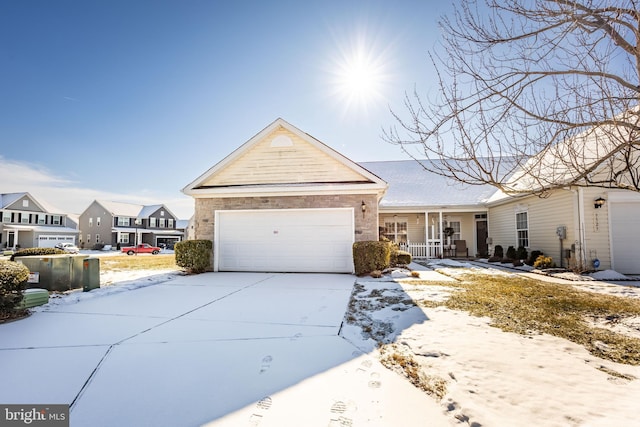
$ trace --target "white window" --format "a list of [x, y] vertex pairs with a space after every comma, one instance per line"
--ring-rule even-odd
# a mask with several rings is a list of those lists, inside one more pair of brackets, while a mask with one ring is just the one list
[[100, 243], [100, 235], [98, 234], [96, 234], [96, 243]]
[[516, 223], [517, 243], [517, 247], [524, 246], [522, 247], [529, 248], [528, 223], [528, 212], [520, 212], [516, 213]]
[[89, 227], [92, 227], [93, 225], [93, 219], [91, 216], [89, 219]]
[[97, 217], [96, 224], [98, 226], [102, 225], [101, 224], [101, 218], [99, 217]]
[[29, 214], [23, 213], [22, 212], [20, 222], [24, 224], [28, 224], [29, 222]]
[[165, 214], [165, 211], [161, 211], [160, 214], [162, 216], [166, 215]]
[[156, 219], [155, 217], [151, 217], [150, 220], [150, 224], [149, 226], [153, 228], [157, 227], [156, 223]]
[[401, 217], [395, 216], [393, 217], [388, 217], [384, 219], [384, 223], [383, 236], [392, 241], [399, 243], [407, 243], [407, 237], [408, 221], [406, 217]]
[[130, 224], [130, 218], [128, 217], [118, 217], [118, 226], [129, 226]]
[[11, 221], [11, 213], [9, 212], [4, 212], [3, 214], [2, 221], [6, 223], [10, 223]]
[[165, 222], [166, 222], [165, 218], [160, 218], [159, 221], [159, 227], [161, 228], [165, 228]]
[[124, 243], [128, 244], [129, 242], [129, 233], [121, 233], [119, 236], [119, 241], [120, 243]]
[[27, 207], [29, 207], [29, 201], [28, 199], [24, 199], [22, 202], [22, 206], [26, 208]]
[[168, 228], [174, 228], [174, 220], [171, 218], [167, 220], [168, 222]]
[[60, 225], [61, 223], [61, 216], [57, 215], [53, 215], [52, 218], [52, 223], [55, 225]]
[[47, 222], [46, 221], [45, 215], [38, 215], [37, 222], [39, 225], [43, 225]]
[[91, 234], [87, 234], [87, 242], [91, 242]]

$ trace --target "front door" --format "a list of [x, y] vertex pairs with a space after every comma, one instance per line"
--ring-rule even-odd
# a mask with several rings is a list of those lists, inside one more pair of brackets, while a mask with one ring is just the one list
[[488, 246], [487, 242], [488, 232], [488, 227], [487, 220], [476, 220], [476, 233], [477, 251], [480, 256], [488, 256]]
[[8, 231], [7, 240], [7, 248], [13, 248], [15, 244], [15, 232], [13, 231]]

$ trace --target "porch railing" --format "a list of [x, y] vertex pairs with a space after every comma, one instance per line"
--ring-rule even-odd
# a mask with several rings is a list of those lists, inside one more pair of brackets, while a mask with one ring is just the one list
[[426, 243], [414, 243], [408, 242], [399, 244], [399, 249], [405, 251], [409, 252], [413, 258], [424, 258], [428, 259], [440, 257], [440, 241], [433, 240]]

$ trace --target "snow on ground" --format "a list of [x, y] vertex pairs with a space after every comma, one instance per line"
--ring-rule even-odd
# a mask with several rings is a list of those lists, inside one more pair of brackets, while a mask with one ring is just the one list
[[[145, 270], [105, 273], [102, 287], [89, 292], [73, 291], [52, 297], [49, 304], [36, 308], [34, 316], [3, 326], [24, 332], [3, 337], [14, 341], [1, 354], [8, 366], [26, 361], [32, 364], [42, 382], [36, 391], [26, 385], [23, 372], [10, 373], [9, 382], [25, 384], [21, 401], [51, 401], [52, 392], [68, 404], [97, 365], [99, 369], [78, 401], [72, 418], [79, 420], [113, 419], [126, 420], [143, 410], [137, 421], [163, 420], [166, 426], [179, 419], [186, 425], [236, 426], [241, 425], [299, 425], [298, 420], [313, 420], [305, 425], [354, 426], [436, 425], [495, 426], [637, 426], [637, 398], [640, 394], [640, 367], [617, 364], [594, 357], [579, 345], [549, 335], [516, 335], [491, 327], [489, 319], [417, 302], [440, 302], [461, 289], [451, 285], [460, 274], [478, 273], [534, 275], [474, 263], [439, 260], [428, 267], [413, 265], [408, 269], [395, 269], [382, 278], [357, 278], [350, 305], [337, 337], [343, 305], [330, 302], [339, 295], [348, 295], [350, 284], [334, 289], [309, 283], [309, 274], [278, 277], [277, 286], [269, 286], [272, 275], [218, 273], [184, 277], [180, 271]], [[564, 283], [595, 292], [640, 298], [640, 289], [594, 281]], [[594, 324], [608, 323], [631, 335], [640, 324], [629, 325], [610, 319], [593, 319]], [[117, 410], [107, 403], [115, 398], [124, 401]], [[329, 311], [337, 322], [322, 321]], [[198, 418], [205, 407], [211, 418]], [[57, 370], [39, 361], [50, 360]], [[536, 279], [558, 280], [536, 274]], [[333, 274], [339, 280], [352, 278]], [[418, 280], [432, 281], [428, 286]]]
[[[640, 425], [637, 415], [637, 399], [640, 394], [640, 367], [619, 364], [594, 357], [582, 347], [566, 340], [544, 334], [525, 336], [506, 332], [490, 326], [490, 320], [442, 307], [422, 306], [415, 301], [441, 301], [459, 289], [450, 286], [420, 285], [409, 280], [398, 283], [376, 280], [366, 277], [357, 280], [349, 314], [350, 322], [344, 325], [341, 335], [364, 351], [374, 353], [381, 360], [391, 361], [392, 368], [419, 383], [449, 417], [453, 425], [490, 426], [585, 426]], [[449, 260], [439, 260], [429, 265], [450, 276], [481, 271], [496, 274], [515, 274]], [[640, 319], [631, 319], [637, 323], [629, 325], [614, 321], [617, 331], [633, 336], [640, 333]], [[588, 284], [601, 292], [619, 295], [616, 291], [628, 287], [593, 281]], [[443, 383], [446, 390], [440, 398], [437, 393]], [[410, 367], [419, 366], [418, 375]]]

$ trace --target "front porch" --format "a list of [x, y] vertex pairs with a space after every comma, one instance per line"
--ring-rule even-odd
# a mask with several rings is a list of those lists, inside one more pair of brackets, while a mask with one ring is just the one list
[[412, 257], [418, 259], [427, 259], [449, 257], [469, 257], [482, 256], [488, 253], [487, 241], [488, 231], [487, 212], [475, 208], [470, 210], [454, 209], [446, 209], [421, 211], [411, 210], [381, 212], [379, 218], [381, 236], [397, 243], [401, 249], [411, 253]]

